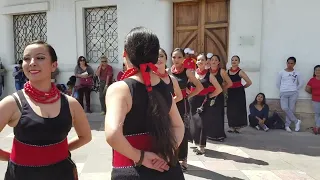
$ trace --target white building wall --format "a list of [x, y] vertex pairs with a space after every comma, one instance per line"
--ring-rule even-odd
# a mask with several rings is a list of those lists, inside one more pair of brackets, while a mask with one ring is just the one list
[[[275, 80], [278, 72], [286, 67], [286, 61], [288, 57], [295, 56], [297, 60], [296, 70], [300, 71], [302, 74], [306, 84], [309, 79], [312, 75], [314, 66], [320, 64], [319, 57], [320, 27], [319, 21], [320, 17], [320, 13], [319, 9], [320, 5], [320, 0], [310, 0], [306, 1], [296, 0], [263, 0], [263, 27], [261, 61], [261, 85], [260, 87], [261, 91], [265, 92], [268, 98], [279, 98], [279, 92], [275, 85]], [[303, 99], [311, 97], [305, 93], [304, 89], [301, 89], [299, 98]]]
[[[14, 81], [11, 75], [13, 69], [14, 57], [14, 53], [12, 15], [16, 14], [32, 12], [37, 12], [37, 8], [42, 11], [47, 11], [47, 41], [57, 50], [59, 68], [61, 72], [57, 82], [66, 83], [68, 79], [72, 74], [77, 61], [77, 57], [85, 54], [84, 9], [85, 8], [108, 6], [117, 6], [118, 30], [118, 49], [119, 53], [118, 55], [119, 63], [112, 64], [115, 76], [122, 67], [122, 61], [123, 44], [125, 36], [133, 27], [140, 26], [144, 26], [154, 31], [158, 36], [161, 41], [161, 46], [168, 51], [172, 51], [173, 22], [172, 24], [173, 7], [172, 3], [168, 1], [150, 0], [61, 0], [1, 0], [0, 5], [0, 58], [9, 71], [7, 77], [6, 90], [6, 94], [14, 92]], [[92, 92], [92, 106], [94, 110], [99, 110], [98, 94]], [[43, 10], [45, 2], [48, 2], [48, 10]], [[90, 64], [95, 68], [99, 65], [97, 64]]]
[[255, 96], [260, 90], [260, 76], [261, 68], [260, 70], [261, 48], [262, 16], [262, 0], [230, 0], [230, 14], [229, 37], [229, 50], [228, 55], [229, 55], [227, 67], [230, 67], [230, 60], [233, 55], [237, 55], [241, 58], [240, 66], [247, 74], [253, 83], [250, 87], [246, 89], [247, 103], [252, 102]]

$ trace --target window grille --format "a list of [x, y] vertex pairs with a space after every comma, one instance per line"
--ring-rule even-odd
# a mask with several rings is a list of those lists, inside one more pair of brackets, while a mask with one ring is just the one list
[[109, 63], [118, 63], [118, 38], [117, 27], [118, 29], [117, 20], [117, 6], [111, 6], [109, 7], [105, 7], [91, 8], [85, 9], [85, 25], [86, 47], [86, 58], [89, 62], [98, 63], [101, 56], [107, 56]]
[[32, 13], [34, 14], [15, 15], [13, 16], [13, 20], [14, 42], [14, 46], [15, 60], [18, 61], [23, 59], [23, 52], [26, 45], [31, 42], [37, 40], [47, 41], [47, 24], [46, 13]]

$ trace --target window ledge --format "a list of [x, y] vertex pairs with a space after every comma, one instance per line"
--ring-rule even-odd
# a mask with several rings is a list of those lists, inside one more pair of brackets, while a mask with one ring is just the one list
[[44, 12], [49, 10], [49, 2], [41, 2], [37, 3], [28, 4], [14, 5], [1, 8], [0, 10], [1, 14], [5, 15], [9, 15], [26, 14], [40, 12]]

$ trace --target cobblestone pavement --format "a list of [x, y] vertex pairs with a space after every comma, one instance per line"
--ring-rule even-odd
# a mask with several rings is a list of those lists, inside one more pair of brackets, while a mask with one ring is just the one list
[[[189, 170], [184, 174], [187, 180], [203, 179], [226, 180], [309, 180], [320, 180], [320, 175], [319, 171], [320, 163], [320, 136], [313, 135], [309, 132], [289, 133], [279, 130], [271, 130], [268, 132], [258, 131], [248, 127], [243, 130], [241, 134], [228, 134], [227, 140], [223, 143], [213, 142], [209, 142], [207, 146], [206, 155], [198, 156], [194, 154], [190, 149], [189, 154]], [[72, 152], [72, 157], [75, 161], [77, 165], [81, 180], [103, 180], [110, 179], [111, 163], [111, 148], [106, 144], [104, 132], [103, 117], [98, 114], [95, 113], [88, 115], [91, 126], [93, 137], [92, 141], [84, 147]], [[0, 147], [7, 150], [11, 148], [12, 139], [13, 137], [12, 128], [7, 127], [0, 133]], [[7, 164], [4, 162], [0, 162], [0, 179], [3, 179]], [[69, 135], [70, 138], [77, 136], [73, 128]], [[189, 144], [190, 148], [193, 145]]]

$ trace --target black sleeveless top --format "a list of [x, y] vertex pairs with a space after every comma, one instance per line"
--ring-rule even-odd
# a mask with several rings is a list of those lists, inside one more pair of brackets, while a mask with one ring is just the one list
[[171, 74], [177, 79], [179, 86], [181, 90], [186, 89], [188, 85], [188, 78], [186, 73], [187, 69], [186, 67], [180, 74], [176, 74], [172, 73], [172, 72], [170, 69]]
[[232, 81], [233, 82], [237, 82], [241, 81], [242, 78], [241, 78], [239, 74], [241, 70], [241, 68], [236, 74], [232, 75], [230, 73], [228, 69], [228, 74], [230, 78]]
[[61, 103], [60, 112], [57, 117], [51, 118], [45, 118], [40, 116], [35, 113], [27, 101], [22, 91], [20, 89], [17, 93], [21, 102], [21, 107], [19, 101], [17, 104], [21, 111], [21, 115], [20, 119], [18, 123], [14, 128], [14, 134], [16, 139], [24, 143], [34, 145], [47, 145], [52, 144], [63, 141], [67, 136], [72, 126], [72, 118], [67, 97], [61, 93], [61, 97], [60, 99]]
[[[126, 135], [130, 135], [144, 133], [150, 132], [147, 126], [147, 121], [151, 121], [147, 117], [146, 111], [148, 108], [148, 93], [144, 84], [136, 80], [131, 78], [128, 78], [123, 80], [128, 86], [129, 87], [132, 98], [132, 105], [131, 109], [127, 114], [124, 121], [123, 130], [123, 134]], [[172, 95], [167, 90], [167, 86], [169, 85], [165, 84], [161, 79], [160, 82], [156, 85], [152, 87], [152, 91], [157, 91], [164, 101], [169, 107], [171, 107], [172, 103]], [[168, 107], [168, 111], [171, 109], [169, 108]]]
[[222, 76], [221, 75], [221, 68], [219, 68], [219, 69], [215, 76], [219, 84], [222, 85], [223, 81], [224, 81]]
[[[210, 71], [208, 71], [202, 79], [198, 79], [201, 83], [203, 85], [204, 89], [210, 87], [208, 86], [212, 86], [212, 83], [210, 81]], [[191, 82], [191, 86], [195, 87], [196, 86], [192, 83]]]

